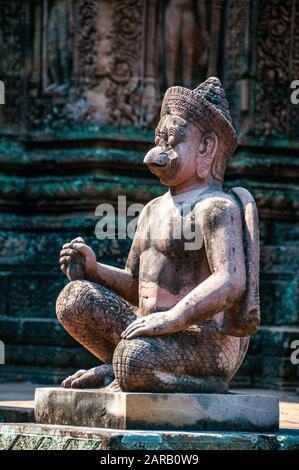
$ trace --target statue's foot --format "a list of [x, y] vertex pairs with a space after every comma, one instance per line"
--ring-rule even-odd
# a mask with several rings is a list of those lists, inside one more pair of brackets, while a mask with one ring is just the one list
[[113, 369], [111, 363], [107, 363], [96, 367], [89, 370], [80, 370], [75, 373], [64, 380], [61, 385], [64, 388], [76, 388], [80, 389], [87, 388], [93, 388], [104, 387], [111, 383], [114, 378], [114, 374]]
[[106, 388], [105, 386], [105, 391], [110, 392], [120, 392], [122, 391], [120, 387], [119, 383], [115, 378]]

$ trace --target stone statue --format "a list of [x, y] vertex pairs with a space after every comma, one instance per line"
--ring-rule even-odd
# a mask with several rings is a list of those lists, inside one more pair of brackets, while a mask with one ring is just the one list
[[47, 92], [60, 93], [65, 91], [69, 85], [70, 65], [70, 55], [69, 40], [68, 36], [71, 11], [69, 0], [54, 0], [51, 5], [47, 30], [47, 45], [48, 67], [48, 78], [49, 82], [47, 86]]
[[[241, 365], [247, 350], [250, 336], [259, 327], [259, 248], [257, 211], [253, 198], [247, 190], [236, 187], [228, 193], [222, 191], [223, 178], [227, 162], [237, 146], [237, 137], [231, 122], [229, 108], [222, 85], [217, 78], [211, 77], [193, 90], [178, 86], [168, 88], [163, 101], [160, 121], [156, 130], [156, 146], [147, 153], [144, 162], [168, 189], [164, 195], [149, 202], [141, 213], [125, 269], [120, 269], [97, 262], [94, 252], [87, 246], [82, 238], [77, 238], [63, 246], [60, 259], [61, 268], [70, 281], [59, 295], [57, 302], [57, 316], [64, 328], [82, 345], [104, 363], [88, 371], [81, 370], [64, 381], [62, 387], [76, 388], [108, 386], [110, 391], [227, 393], [229, 382]], [[192, 233], [201, 235], [194, 245], [186, 245], [187, 236], [180, 237], [176, 231], [178, 219], [183, 229], [191, 225]], [[158, 236], [151, 236], [151, 228], [158, 226]]]
[[[176, 80], [176, 66], [179, 60], [182, 62], [182, 82], [184, 86], [191, 88], [194, 68], [194, 58], [196, 50], [199, 58], [199, 64], [201, 68], [205, 68], [208, 60], [208, 50], [209, 34], [207, 30], [207, 22], [206, 5], [205, 0], [169, 0], [166, 6], [165, 15], [165, 39], [167, 67], [166, 71], [167, 81], [167, 85], [170, 86], [174, 84]], [[197, 38], [197, 25], [196, 17], [199, 17], [200, 34]]]

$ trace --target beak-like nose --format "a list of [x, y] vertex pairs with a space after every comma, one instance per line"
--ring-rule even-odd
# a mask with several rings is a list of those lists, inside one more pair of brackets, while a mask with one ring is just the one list
[[161, 146], [157, 146], [150, 150], [146, 155], [143, 162], [147, 165], [150, 166], [158, 166], [162, 167], [166, 166], [169, 162], [170, 161], [168, 156], [167, 153], [163, 152]]

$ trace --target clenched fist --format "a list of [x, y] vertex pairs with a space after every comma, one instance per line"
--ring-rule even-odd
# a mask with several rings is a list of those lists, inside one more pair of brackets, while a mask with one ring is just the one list
[[96, 277], [97, 273], [97, 264], [96, 257], [94, 251], [90, 247], [86, 245], [85, 241], [80, 237], [74, 239], [70, 242], [65, 244], [62, 249], [60, 253], [60, 257], [59, 261], [61, 269], [70, 281], [81, 279], [85, 279], [92, 280]]

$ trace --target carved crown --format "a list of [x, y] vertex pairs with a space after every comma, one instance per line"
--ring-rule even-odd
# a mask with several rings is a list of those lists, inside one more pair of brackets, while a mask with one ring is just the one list
[[215, 77], [210, 77], [196, 88], [192, 90], [179, 86], [175, 86], [171, 87], [167, 90], [163, 100], [161, 111], [161, 118], [168, 114], [177, 115], [206, 131], [213, 131], [217, 134], [221, 141], [223, 152], [228, 159], [237, 147], [237, 135], [233, 126], [228, 103], [223, 87], [219, 79]]

